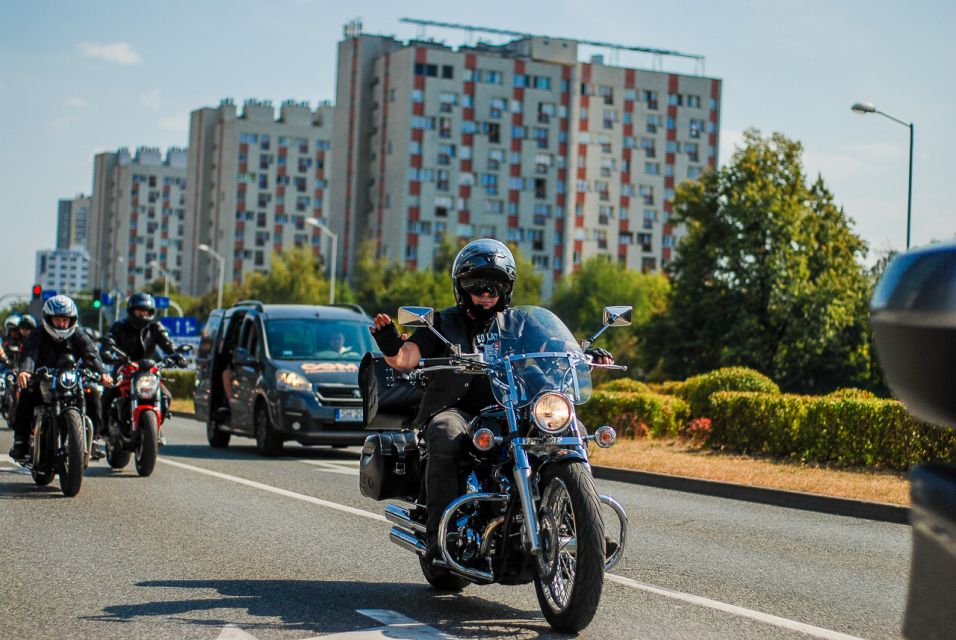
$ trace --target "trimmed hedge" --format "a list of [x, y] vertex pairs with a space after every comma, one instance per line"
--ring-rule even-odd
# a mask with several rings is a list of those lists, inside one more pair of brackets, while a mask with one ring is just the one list
[[675, 395], [679, 396], [684, 383], [683, 381], [663, 381], [661, 382], [649, 382], [647, 385], [652, 393], [667, 395]]
[[827, 397], [835, 398], [876, 399], [876, 395], [869, 391], [857, 388], [840, 388], [830, 393]]
[[713, 393], [723, 391], [745, 391], [780, 394], [780, 389], [770, 378], [752, 369], [744, 367], [726, 367], [688, 378], [679, 389], [678, 395], [688, 402], [692, 417], [711, 417], [710, 398]]
[[733, 392], [717, 392], [710, 397], [712, 425], [709, 441], [710, 446], [745, 453], [785, 457], [806, 461], [859, 465], [905, 470], [915, 463], [936, 460], [956, 461], [956, 433], [917, 420], [907, 413], [902, 403], [892, 400], [786, 395], [773, 393]]
[[162, 372], [163, 382], [167, 387], [172, 395], [176, 399], [189, 400], [193, 399], [195, 387], [195, 372], [191, 370], [177, 370], [167, 369]]
[[598, 389], [602, 391], [626, 392], [637, 393], [650, 393], [651, 391], [647, 384], [630, 378], [619, 378], [606, 383], [599, 386]]
[[614, 427], [622, 437], [641, 437], [648, 435], [655, 437], [676, 436], [689, 417], [687, 402], [675, 397], [649, 393], [633, 393], [597, 390], [593, 393], [589, 402], [577, 408], [577, 415], [591, 431], [598, 426], [608, 424]]

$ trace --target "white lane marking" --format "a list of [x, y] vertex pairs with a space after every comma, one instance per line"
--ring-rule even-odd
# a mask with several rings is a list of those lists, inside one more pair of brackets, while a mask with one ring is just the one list
[[[608, 580], [623, 586], [652, 593], [669, 598], [751, 619], [778, 627], [795, 631], [826, 640], [863, 640], [858, 637], [745, 608], [691, 594], [676, 591], [639, 582], [632, 579], [608, 573], [606, 576]], [[383, 522], [388, 522], [384, 516], [347, 506], [230, 475], [159, 457], [158, 461], [163, 463], [270, 492]], [[238, 636], [233, 640], [241, 640]]]
[[609, 573], [605, 574], [607, 579], [618, 584], [669, 598], [751, 619], [775, 626], [803, 633], [811, 636], [828, 640], [863, 640], [858, 637], [772, 615], [706, 598], [642, 583], [632, 579]]
[[[427, 640], [443, 639], [448, 637], [435, 629], [392, 610], [370, 609], [355, 610], [365, 616], [373, 619], [386, 626], [356, 631], [344, 632], [318, 636], [313, 636], [304, 640], [376, 640], [380, 639]], [[258, 640], [257, 638], [233, 624], [227, 624], [222, 630], [216, 640]]]
[[158, 461], [165, 464], [193, 471], [221, 479], [307, 502], [364, 517], [381, 522], [387, 522], [385, 517], [374, 513], [299, 493], [286, 490], [250, 480], [175, 461], [160, 457]]
[[359, 475], [358, 461], [328, 461], [301, 459], [296, 460], [300, 462], [318, 467], [322, 471], [350, 475]]

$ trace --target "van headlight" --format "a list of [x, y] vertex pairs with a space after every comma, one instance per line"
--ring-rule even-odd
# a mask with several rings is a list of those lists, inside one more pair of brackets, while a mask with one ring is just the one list
[[571, 402], [567, 396], [556, 392], [545, 392], [538, 396], [533, 403], [531, 415], [537, 427], [541, 430], [551, 435], [556, 435], [567, 429], [573, 418], [573, 410]]
[[160, 385], [158, 376], [149, 374], [150, 375], [142, 375], [137, 378], [135, 386], [136, 395], [142, 398], [154, 398]]
[[281, 370], [277, 372], [277, 385], [279, 389], [302, 391], [311, 390], [311, 385], [305, 377], [295, 372], [286, 370]]

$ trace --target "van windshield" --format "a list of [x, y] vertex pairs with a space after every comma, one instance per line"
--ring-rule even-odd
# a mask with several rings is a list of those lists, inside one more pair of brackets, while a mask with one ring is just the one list
[[360, 360], [367, 351], [374, 350], [371, 335], [365, 322], [325, 320], [314, 318], [290, 318], [288, 319], [271, 319], [266, 322], [267, 345], [271, 358], [283, 360], [326, 360], [331, 361]]

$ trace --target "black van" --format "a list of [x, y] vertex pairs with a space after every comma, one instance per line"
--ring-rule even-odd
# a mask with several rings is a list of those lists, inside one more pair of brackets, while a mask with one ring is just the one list
[[197, 375], [194, 399], [197, 418], [206, 422], [207, 438], [211, 447], [227, 447], [233, 434], [256, 438], [257, 448], [262, 455], [278, 455], [287, 439], [309, 445], [321, 444], [344, 446], [364, 443], [362, 400], [358, 385], [359, 363], [367, 351], [378, 352], [368, 329], [373, 320], [357, 305], [312, 306], [300, 305], [265, 305], [258, 301], [242, 301], [230, 308], [213, 310], [205, 326], [197, 355]]

